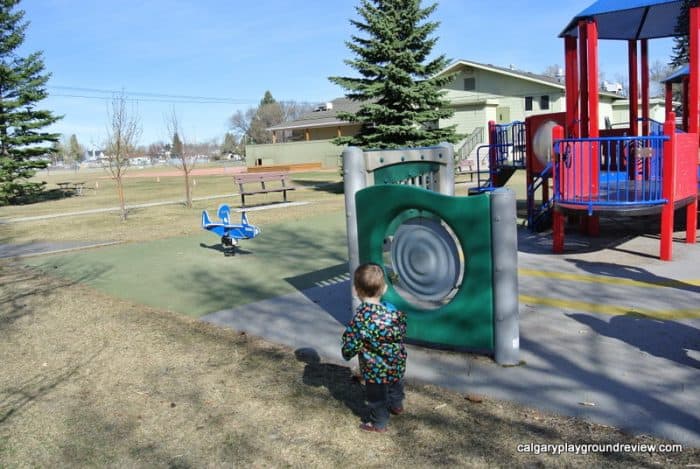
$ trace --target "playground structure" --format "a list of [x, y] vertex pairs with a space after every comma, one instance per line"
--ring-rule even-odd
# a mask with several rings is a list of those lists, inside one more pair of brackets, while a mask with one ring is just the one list
[[[489, 171], [469, 193], [478, 194], [503, 186], [516, 169], [526, 169], [528, 226], [535, 230], [552, 224], [554, 253], [563, 253], [566, 216], [576, 217], [589, 235], [599, 234], [599, 215], [644, 215], [661, 213], [660, 259], [672, 260], [672, 239], [675, 210], [686, 209], [686, 243], [695, 243], [696, 235], [700, 168], [698, 159], [700, 87], [700, 6], [691, 6], [689, 38], [690, 61], [685, 74], [682, 69], [666, 81], [666, 120], [662, 123], [649, 119], [649, 81], [648, 40], [674, 36], [676, 23], [683, 2], [668, 0], [638, 0], [618, 1], [600, 0], [572, 19], [561, 34], [565, 44], [566, 112], [531, 116], [526, 121], [503, 125], [489, 124], [489, 145], [481, 149], [489, 152]], [[629, 124], [627, 128], [600, 129], [598, 98], [598, 39], [625, 40], [628, 45], [630, 96], [641, 96], [641, 110], [637, 99], [630, 99]], [[676, 117], [672, 110], [671, 83], [682, 83], [684, 111], [680, 128], [676, 127]], [[536, 201], [539, 190], [542, 198]]]
[[[360, 263], [375, 262], [385, 269], [388, 289], [383, 298], [407, 314], [408, 338], [419, 343], [466, 348], [493, 353], [496, 361], [502, 364], [517, 364], [519, 355], [516, 218], [514, 193], [506, 189], [469, 197], [454, 197], [454, 166], [452, 145], [446, 144], [436, 147], [367, 151], [352, 146], [343, 151], [345, 195], [350, 272], [354, 271]], [[353, 310], [359, 301], [353, 297]]]

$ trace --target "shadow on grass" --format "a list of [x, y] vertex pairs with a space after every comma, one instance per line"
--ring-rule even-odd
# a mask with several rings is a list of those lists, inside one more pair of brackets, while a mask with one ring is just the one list
[[[94, 267], [89, 271], [82, 274], [79, 278], [71, 279], [66, 278], [45, 280], [46, 273], [34, 268], [26, 268], [17, 264], [9, 263], [0, 267], [0, 331], [9, 327], [19, 319], [37, 313], [32, 306], [27, 304], [29, 299], [36, 296], [49, 296], [56, 288], [66, 288], [83, 282], [92, 278], [96, 278], [105, 273], [108, 269]], [[41, 279], [41, 288], [27, 289], [26, 284], [35, 285]], [[12, 268], [12, 273], [6, 270]]]
[[18, 383], [0, 390], [0, 425], [3, 424], [14, 415], [35, 401], [45, 396], [77, 374], [83, 368], [95, 360], [105, 348], [104, 344], [101, 348], [93, 352], [78, 363], [55, 370], [45, 370]]
[[199, 247], [212, 250], [217, 251], [221, 253], [225, 256], [246, 255], [254, 253], [251, 251], [245, 250], [237, 246], [225, 247], [220, 243], [209, 245], [204, 243], [200, 243]]
[[[389, 424], [393, 443], [399, 446], [402, 454], [413, 455], [420, 463], [428, 463], [433, 467], [462, 467], [468, 465], [491, 467], [547, 467], [551, 466], [574, 467], [651, 467], [648, 453], [603, 452], [580, 455], [563, 453], [558, 456], [545, 452], [524, 453], [519, 447], [546, 443], [556, 445], [566, 442], [576, 444], [588, 443], [613, 444], [632, 439], [612, 430], [602, 435], [584, 422], [572, 419], [554, 422], [536, 411], [524, 409], [512, 409], [518, 413], [503, 413], [493, 410], [499, 405], [494, 402], [487, 404], [472, 404], [465, 400], [463, 404], [451, 402], [455, 411], [443, 412], [439, 409], [415, 409], [407, 407], [405, 413], [398, 417], [392, 417]], [[421, 389], [421, 394], [437, 403], [445, 398], [439, 390], [431, 387]], [[419, 438], [419, 434], [435, 436], [432, 438]]]
[[314, 348], [299, 348], [293, 352], [297, 360], [306, 364], [303, 373], [303, 383], [308, 386], [317, 387], [325, 387], [332, 398], [343, 403], [355, 415], [365, 420], [368, 412], [364, 402], [364, 391], [362, 385], [353, 376], [349, 367], [326, 363], [322, 363], [319, 355]]
[[36, 193], [26, 195], [22, 197], [13, 204], [16, 205], [31, 205], [51, 201], [59, 200], [65, 198], [69, 198], [77, 196], [73, 191], [64, 191], [55, 187], [54, 189], [43, 190]]
[[316, 191], [325, 192], [333, 194], [342, 194], [344, 191], [344, 183], [341, 181], [333, 182], [313, 180], [305, 180], [295, 179], [293, 184], [300, 186], [311, 188]]

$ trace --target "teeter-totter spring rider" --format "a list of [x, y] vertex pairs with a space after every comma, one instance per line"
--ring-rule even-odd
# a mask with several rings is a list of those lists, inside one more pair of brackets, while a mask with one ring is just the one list
[[[443, 144], [433, 147], [369, 151], [349, 146], [343, 153], [344, 177], [350, 273], [362, 263], [375, 262], [384, 268], [388, 289], [384, 299], [407, 314], [407, 339], [418, 344], [493, 354], [499, 364], [518, 364], [519, 358], [516, 209], [514, 193], [508, 189], [499, 189], [480, 195], [465, 197], [454, 197], [454, 165], [452, 145]], [[358, 306], [358, 299], [353, 297], [353, 310]]]

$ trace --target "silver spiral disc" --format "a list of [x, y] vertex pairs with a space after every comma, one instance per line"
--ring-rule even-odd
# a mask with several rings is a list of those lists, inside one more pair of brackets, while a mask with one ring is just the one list
[[392, 266], [398, 277], [401, 287], [419, 300], [428, 301], [440, 301], [446, 298], [458, 283], [460, 276], [460, 252], [454, 238], [441, 223], [432, 219], [422, 218], [408, 220], [399, 226], [394, 235], [391, 246], [391, 256]]

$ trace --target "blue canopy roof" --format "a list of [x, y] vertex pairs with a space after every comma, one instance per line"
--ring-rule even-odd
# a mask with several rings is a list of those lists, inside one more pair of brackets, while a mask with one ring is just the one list
[[689, 65], [687, 64], [677, 70], [668, 77], [661, 82], [664, 83], [669, 82], [674, 83], [678, 83], [682, 82], [683, 77], [689, 75]]
[[598, 29], [598, 35], [600, 39], [626, 40], [659, 38], [675, 36], [676, 23], [682, 7], [682, 0], [598, 0], [573, 18], [560, 35], [560, 37], [571, 36], [578, 37], [578, 22], [583, 19], [592, 18], [596, 21]]

